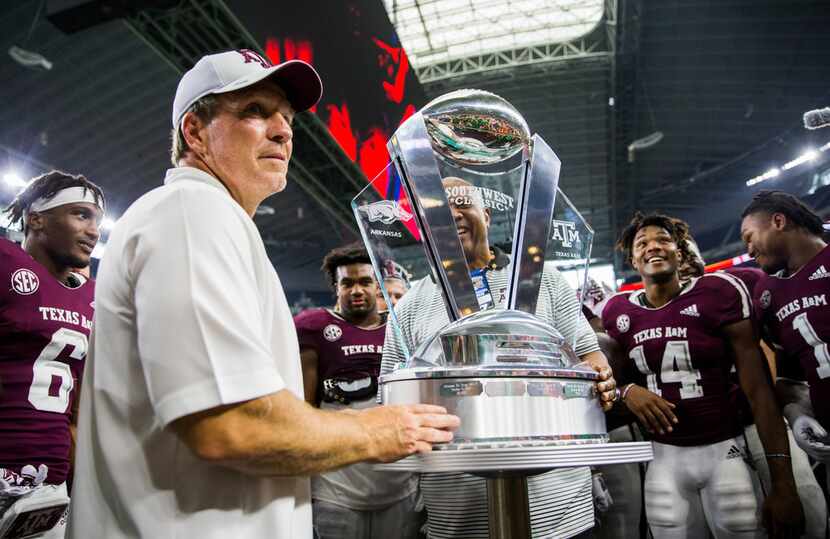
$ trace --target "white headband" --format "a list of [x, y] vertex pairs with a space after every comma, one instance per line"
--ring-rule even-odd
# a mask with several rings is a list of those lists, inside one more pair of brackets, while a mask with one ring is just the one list
[[29, 212], [42, 212], [62, 205], [87, 202], [97, 206], [103, 211], [104, 209], [92, 189], [79, 186], [64, 188], [50, 198], [40, 198], [32, 202], [29, 208]]

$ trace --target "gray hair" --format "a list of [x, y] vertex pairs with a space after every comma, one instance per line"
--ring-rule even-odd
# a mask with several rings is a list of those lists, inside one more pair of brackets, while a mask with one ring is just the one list
[[[192, 112], [203, 122], [208, 123], [215, 117], [219, 109], [219, 98], [215, 95], [209, 94], [200, 98], [189, 107], [186, 112]], [[172, 130], [171, 161], [174, 166], [178, 166], [179, 161], [190, 149], [181, 131], [181, 122]]]

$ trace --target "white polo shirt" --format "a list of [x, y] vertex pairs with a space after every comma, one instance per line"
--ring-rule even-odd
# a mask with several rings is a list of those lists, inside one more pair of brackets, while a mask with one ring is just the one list
[[74, 485], [67, 538], [74, 539], [144, 537], [156, 539], [217, 538], [311, 539], [312, 535], [309, 484], [308, 478], [254, 477], [199, 460], [168, 426], [175, 419], [204, 410], [261, 397], [286, 388], [303, 398], [299, 350], [293, 322], [278, 276], [270, 262], [255, 224], [218, 180], [199, 169], [182, 167], [169, 170], [164, 185], [137, 199], [112, 230], [98, 274], [95, 323], [82, 388]]

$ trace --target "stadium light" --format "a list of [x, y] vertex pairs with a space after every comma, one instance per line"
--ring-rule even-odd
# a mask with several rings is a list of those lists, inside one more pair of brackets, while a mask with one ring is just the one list
[[820, 153], [830, 150], [830, 141], [817, 149], [810, 148], [798, 157], [786, 163], [780, 168], [774, 167], [763, 174], [746, 181], [746, 186], [752, 186], [763, 181], [777, 177], [782, 171], [786, 171], [805, 163], [813, 161], [818, 158]]
[[105, 217], [101, 222], [100, 228], [103, 230], [109, 230], [114, 226], [115, 222], [116, 221], [108, 217]]
[[3, 177], [4, 183], [10, 187], [17, 189], [18, 188], [26, 186], [27, 182], [20, 177], [15, 171], [9, 171], [5, 173], [4, 172]]
[[784, 170], [788, 170], [797, 166], [803, 163], [814, 160], [818, 156], [818, 152], [812, 149], [808, 149], [805, 153], [793, 160], [783, 165], [782, 168]]
[[101, 259], [105, 253], [106, 247], [106, 243], [99, 241], [95, 246], [91, 254], [91, 257], [97, 259]]
[[746, 185], [748, 186], [752, 186], [763, 181], [774, 178], [780, 175], [780, 169], [776, 168], [772, 168], [761, 175], [753, 178], [749, 180], [747, 180]]

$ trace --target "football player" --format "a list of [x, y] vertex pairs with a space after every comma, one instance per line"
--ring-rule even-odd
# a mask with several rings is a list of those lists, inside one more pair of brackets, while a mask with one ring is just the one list
[[618, 342], [628, 359], [622, 400], [653, 436], [655, 457], [649, 465], [644, 486], [647, 521], [655, 537], [707, 537], [710, 532], [717, 538], [764, 536], [758, 517], [758, 501], [752, 474], [744, 459], [741, 426], [736, 408], [731, 404], [729, 371], [735, 362], [742, 386], [752, 406], [769, 463], [773, 487], [763, 504], [763, 523], [771, 537], [799, 537], [804, 527], [804, 518], [792, 474], [785, 427], [761, 364], [761, 355], [752, 325], [752, 306], [748, 291], [739, 279], [719, 272], [681, 283], [678, 270], [689, 232], [686, 224], [665, 216], [637, 214], [621, 235], [618, 245], [644, 281], [645, 289], [613, 296], [601, 315], [608, 334]]
[[750, 254], [767, 275], [756, 285], [755, 300], [764, 334], [777, 348], [780, 374], [799, 371], [806, 379], [806, 384], [779, 376], [776, 388], [798, 445], [813, 458], [826, 464], [830, 461], [830, 438], [827, 433], [830, 422], [830, 356], [827, 343], [830, 339], [830, 306], [827, 301], [830, 294], [830, 251], [822, 237], [824, 231], [822, 219], [795, 196], [779, 191], [760, 191], [743, 211], [741, 233]]
[[94, 281], [77, 272], [77, 268], [86, 268], [99, 238], [99, 228], [104, 211], [104, 198], [100, 188], [82, 176], [53, 171], [33, 179], [6, 209], [10, 222], [22, 226], [24, 239], [22, 247], [6, 239], [0, 239], [0, 278], [4, 284], [0, 289], [0, 376], [5, 390], [0, 397], [0, 467], [18, 473], [27, 465], [47, 467], [46, 483], [66, 494], [66, 481], [70, 476], [78, 393], [94, 312]]
[[[338, 297], [336, 310], [321, 308], [307, 310], [295, 317], [302, 362], [305, 395], [308, 402], [323, 409], [363, 409], [376, 405], [377, 382], [386, 328], [386, 313], [378, 311], [377, 298], [380, 292], [368, 254], [362, 246], [349, 246], [333, 250], [325, 257], [322, 269]], [[313, 522], [320, 539], [337, 539], [343, 537], [366, 539], [393, 537], [415, 539], [424, 521], [423, 512], [418, 509], [418, 482], [412, 475], [373, 471], [371, 464], [361, 463], [312, 477]]]
[[[796, 485], [805, 515], [805, 536], [818, 539], [824, 538], [827, 526], [827, 505], [806, 453], [796, 443], [789, 428], [787, 432], [793, 469]], [[740, 388], [736, 387], [733, 392], [744, 426], [744, 432], [748, 451], [765, 491], [769, 491], [772, 487], [770, 475], [762, 444], [758, 433], [748, 400]], [[702, 276], [705, 271], [705, 262], [695, 241], [690, 238], [683, 253], [683, 259], [679, 271], [682, 281]], [[719, 271], [733, 275], [742, 281], [752, 296], [757, 283], [766, 275], [759, 268], [734, 266]], [[775, 376], [775, 353], [761, 339], [760, 344], [770, 369], [766, 373], [771, 382]], [[739, 384], [737, 373], [733, 366], [731, 377], [735, 385]], [[758, 310], [754, 312], [757, 318]]]

